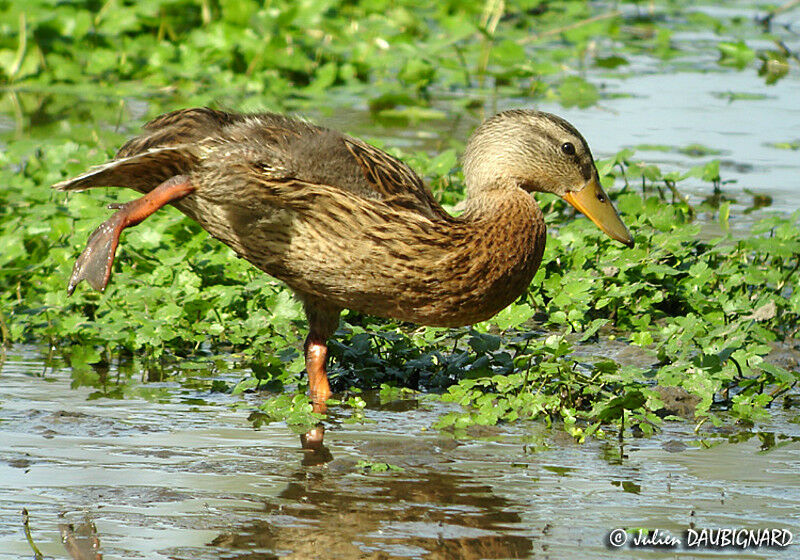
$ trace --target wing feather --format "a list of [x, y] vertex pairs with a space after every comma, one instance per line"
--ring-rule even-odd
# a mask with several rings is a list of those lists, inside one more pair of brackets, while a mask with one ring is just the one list
[[361, 168], [367, 180], [373, 188], [387, 204], [408, 209], [416, 209], [431, 217], [450, 217], [444, 211], [420, 178], [408, 165], [383, 151], [362, 141], [349, 137], [345, 137], [345, 145], [352, 156]]

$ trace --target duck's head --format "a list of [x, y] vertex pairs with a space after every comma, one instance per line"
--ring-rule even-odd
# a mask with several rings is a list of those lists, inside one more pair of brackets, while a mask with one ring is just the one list
[[521, 188], [526, 191], [548, 192], [558, 195], [588, 217], [608, 236], [630, 247], [634, 245], [633, 239], [607, 195], [600, 186], [598, 174], [588, 145], [580, 133], [564, 119], [549, 113], [530, 110], [510, 110], [495, 115], [478, 127], [468, 142], [463, 161], [468, 197], [478, 196], [482, 192], [497, 188]]

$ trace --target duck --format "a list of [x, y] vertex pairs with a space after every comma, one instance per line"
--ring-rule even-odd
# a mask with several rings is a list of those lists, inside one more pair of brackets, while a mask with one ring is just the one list
[[[337, 329], [343, 309], [424, 325], [448, 327], [471, 325], [490, 318], [516, 300], [527, 289], [541, 263], [546, 241], [545, 220], [532, 192], [554, 193], [592, 220], [607, 236], [632, 248], [634, 240], [602, 186], [588, 143], [576, 128], [559, 116], [534, 109], [509, 109], [484, 120], [468, 139], [462, 160], [466, 195], [460, 215], [448, 213], [409, 165], [360, 139], [301, 119], [268, 112], [245, 114], [203, 107], [178, 110], [158, 116], [144, 125], [142, 133], [123, 144], [113, 159], [52, 186], [59, 191], [78, 191], [96, 187], [127, 187], [144, 195], [127, 203], [109, 206], [117, 211], [93, 232], [75, 264], [67, 286], [70, 295], [82, 280], [102, 292], [109, 282], [121, 233], [169, 204], [198, 223], [210, 234], [260, 270], [285, 283], [301, 302], [309, 325], [303, 348], [312, 410], [323, 413], [332, 394], [327, 374], [328, 341]], [[307, 440], [320, 444], [324, 430], [306, 433]]]

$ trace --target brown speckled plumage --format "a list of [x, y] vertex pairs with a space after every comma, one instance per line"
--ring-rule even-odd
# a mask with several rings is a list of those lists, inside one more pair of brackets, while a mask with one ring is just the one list
[[[566, 196], [597, 180], [596, 172], [587, 143], [571, 125], [556, 116], [534, 111], [507, 111], [484, 122], [470, 139], [464, 158], [467, 198], [464, 214], [455, 218], [444, 211], [417, 175], [403, 162], [361, 141], [332, 130], [276, 114], [234, 114], [205, 108], [183, 110], [163, 115], [146, 124], [144, 133], [124, 144], [114, 160], [55, 187], [70, 191], [96, 186], [126, 186], [146, 194], [172, 177], [193, 190], [157, 204], [171, 203], [261, 270], [286, 282], [304, 302], [313, 336], [325, 340], [335, 331], [342, 308], [429, 325], [454, 326], [470, 324], [487, 319], [511, 303], [526, 289], [541, 261], [546, 235], [542, 214], [529, 192], [537, 189]], [[566, 142], [576, 148], [567, 154]]]

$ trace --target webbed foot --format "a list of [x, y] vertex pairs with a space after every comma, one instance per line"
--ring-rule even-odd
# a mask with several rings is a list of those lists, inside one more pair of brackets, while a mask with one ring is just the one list
[[183, 198], [195, 190], [186, 175], [177, 175], [167, 180], [139, 199], [123, 204], [111, 204], [109, 208], [118, 210], [89, 236], [87, 245], [75, 263], [68, 285], [68, 292], [71, 296], [79, 282], [85, 279], [94, 290], [103, 291], [108, 283], [121, 233], [125, 228], [137, 225], [156, 211], [167, 204]]

